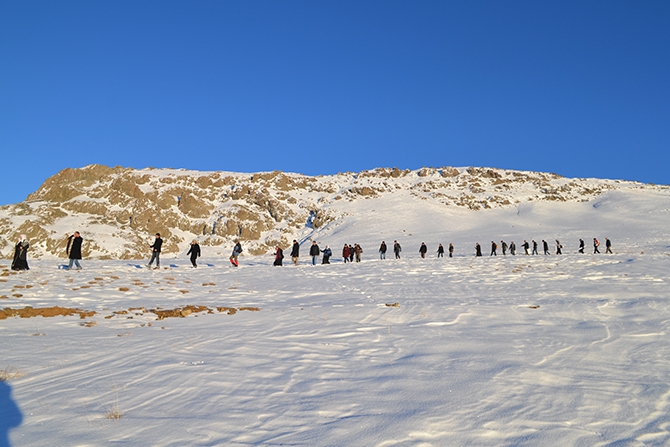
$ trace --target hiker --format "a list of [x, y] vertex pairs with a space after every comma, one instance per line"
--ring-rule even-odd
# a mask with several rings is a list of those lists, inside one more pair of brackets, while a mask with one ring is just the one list
[[330, 264], [329, 259], [332, 255], [332, 251], [327, 244], [323, 252], [322, 264]]
[[424, 259], [427, 251], [427, 247], [424, 242], [422, 242], [419, 250], [420, 256]]
[[529, 253], [528, 251], [530, 247], [529, 242], [528, 244], [527, 240], [524, 240], [524, 243], [522, 244], [523, 250], [524, 248], [525, 255], [529, 255]]
[[502, 251], [503, 256], [506, 256], [506, 253], [508, 246], [504, 241], [501, 241], [501, 245]]
[[19, 236], [19, 240], [15, 246], [15, 252], [13, 260], [11, 267], [12, 270], [30, 270], [27, 261], [27, 251], [30, 245], [24, 233]]
[[149, 246], [152, 250], [152, 255], [149, 263], [145, 266], [151, 268], [154, 260], [156, 261], [156, 269], [160, 269], [160, 255], [163, 241], [159, 233], [155, 233], [155, 240], [153, 244]]
[[354, 260], [355, 253], [355, 249], [350, 243], [349, 245], [349, 254], [350, 252], [349, 258], [349, 262], [353, 262]]
[[283, 251], [278, 244], [276, 247], [275, 255], [275, 259], [273, 265], [276, 266], [282, 266], [283, 264], [283, 257], [284, 259]]
[[556, 253], [557, 255], [561, 255], [562, 253], [562, 248], [563, 248], [559, 241], [560, 240], [556, 240]]
[[598, 248], [600, 244], [597, 238], [593, 238], [593, 240], [594, 254], [598, 253], [598, 254], [600, 253]]
[[383, 240], [379, 248], [380, 260], [385, 260], [385, 256], [387, 249], [387, 247], [384, 241]]
[[239, 257], [243, 250], [241, 244], [239, 240], [235, 240], [236, 244], [233, 249], [233, 251], [230, 257], [230, 261], [233, 266], [238, 267], [239, 265], [238, 257]]
[[605, 242], [606, 248], [606, 254], [613, 254], [613, 253], [611, 249], [611, 242], [607, 237]]
[[321, 252], [321, 251], [316, 241], [313, 241], [309, 253], [312, 258], [312, 265], [316, 265], [316, 263], [317, 259]]
[[361, 262], [361, 254], [363, 251], [362, 247], [358, 244], [355, 244], [354, 246], [354, 250], [356, 261], [357, 262]]
[[583, 254], [584, 252], [585, 247], [585, 243], [583, 239], [580, 238], [579, 241], [579, 245], [578, 252]]
[[514, 256], [516, 253], [516, 247], [514, 242], [512, 241], [511, 241], [509, 246], [510, 254]]
[[439, 244], [437, 252], [437, 257], [440, 258], [440, 257], [444, 257], [444, 248], [442, 244]]
[[349, 260], [350, 255], [349, 246], [345, 243], [342, 251], [342, 255], [344, 263], [347, 263]]
[[83, 240], [78, 231], [75, 231], [74, 234], [68, 237], [68, 242], [66, 247], [66, 251], [69, 259], [68, 270], [72, 269], [74, 264], [77, 270], [81, 270], [81, 266], [79, 261], [82, 257], [81, 249]]
[[186, 256], [190, 255], [190, 259], [193, 268], [197, 268], [197, 261], [196, 263], [197, 258], [201, 256], [201, 250], [197, 240], [194, 239], [191, 243], [189, 249]]
[[493, 240], [491, 243], [491, 252], [490, 256], [497, 256], [497, 245]]
[[481, 247], [479, 243], [477, 242], [475, 247], [476, 251], [476, 257], [480, 257], [482, 256]]
[[292, 260], [297, 267], [298, 264], [299, 256], [299, 252], [300, 246], [297, 240], [293, 240], [292, 250], [290, 255]]
[[398, 240], [394, 240], [394, 246], [393, 248], [395, 256], [395, 259], [400, 259], [400, 253], [402, 250], [400, 244], [396, 241]]
[[549, 251], [548, 242], [547, 244], [546, 240], [542, 240], [543, 246], [544, 255], [548, 255], [550, 254]]
[[454, 247], [452, 243], [450, 243], [449, 246], [448, 250], [449, 254], [450, 259], [452, 256], [453, 258]]
[[538, 250], [538, 245], [536, 241], [534, 240], [532, 240], [532, 255], [539, 255]]

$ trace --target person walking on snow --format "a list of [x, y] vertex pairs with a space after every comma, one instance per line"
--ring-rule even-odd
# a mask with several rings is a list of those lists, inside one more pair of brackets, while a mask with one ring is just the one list
[[556, 253], [557, 255], [561, 255], [562, 253], [562, 248], [563, 248], [559, 241], [560, 240], [556, 240]]
[[394, 246], [393, 248], [395, 256], [395, 259], [400, 259], [400, 253], [402, 250], [400, 244], [396, 241], [398, 240], [394, 240]]
[[159, 233], [155, 233], [155, 242], [149, 247], [152, 249], [152, 254], [151, 258], [149, 262], [146, 266], [151, 268], [152, 264], [155, 259], [156, 263], [156, 269], [160, 269], [160, 255], [163, 241]]
[[549, 251], [548, 242], [547, 244], [546, 240], [542, 240], [543, 245], [544, 255], [549, 255]]
[[454, 248], [452, 243], [450, 243], [449, 246], [448, 250], [449, 252], [449, 257], [452, 258], [453, 256]]
[[522, 246], [524, 249], [525, 255], [529, 255], [529, 253], [528, 251], [530, 247], [529, 242], [528, 244], [527, 240], [524, 240], [524, 244], [523, 242]]
[[349, 245], [349, 251], [350, 255], [349, 258], [349, 262], [353, 262], [354, 261], [355, 251], [355, 247], [350, 244]]
[[362, 247], [358, 244], [355, 244], [354, 246], [354, 250], [356, 261], [357, 262], [361, 262], [361, 254], [363, 251]]
[[380, 260], [385, 260], [385, 256], [387, 249], [387, 247], [384, 241], [383, 240], [379, 248]]
[[291, 254], [290, 255], [292, 260], [297, 267], [298, 264], [299, 256], [299, 252], [300, 246], [296, 239], [293, 242]]
[[321, 251], [316, 241], [313, 241], [309, 253], [312, 258], [312, 265], [316, 265], [318, 256], [320, 255]]
[[419, 250], [420, 256], [424, 259], [427, 251], [427, 247], [424, 242], [422, 242]]
[[606, 248], [606, 254], [613, 254], [613, 253], [611, 249], [611, 242], [607, 237], [605, 242]]
[[578, 252], [583, 254], [584, 252], [585, 247], [585, 243], [583, 239], [579, 239], [579, 247]]
[[477, 242], [475, 247], [476, 251], [476, 257], [481, 257], [482, 255], [481, 247], [479, 243]]
[[508, 247], [506, 243], [503, 241], [501, 241], [501, 245], [502, 251], [503, 256], [506, 256], [506, 252]]
[[511, 240], [509, 247], [509, 248], [511, 255], [515, 256], [516, 252], [516, 247], [514, 242], [512, 241]]
[[493, 240], [491, 243], [491, 252], [490, 256], [497, 256], [497, 245]]
[[536, 241], [532, 240], [532, 255], [539, 255], [538, 250], [538, 245]]
[[197, 240], [194, 239], [191, 243], [189, 249], [186, 256], [190, 255], [190, 259], [193, 268], [197, 268], [197, 259], [201, 254], [201, 250]]
[[229, 258], [232, 265], [236, 267], [240, 266], [239, 265], [238, 257], [239, 257], [243, 250], [241, 244], [238, 239], [237, 241], [236, 239], [236, 245], [235, 245], [232, 253], [230, 258]]
[[330, 264], [329, 259], [332, 255], [332, 251], [327, 244], [323, 252], [322, 264]]
[[283, 251], [278, 244], [276, 247], [275, 255], [275, 259], [273, 265], [276, 266], [282, 266], [283, 264], [283, 257], [284, 259]]
[[437, 252], [437, 257], [444, 257], [444, 248], [442, 244], [439, 244]]
[[600, 244], [596, 237], [595, 239], [594, 237], [593, 242], [594, 250], [594, 254], [598, 253], [598, 254], [600, 253], [598, 248]]
[[344, 263], [347, 263], [349, 260], [350, 255], [349, 246], [345, 243], [342, 251], [342, 255]]
[[75, 231], [74, 234], [68, 237], [68, 241], [66, 249], [69, 259], [68, 270], [71, 270], [75, 264], [77, 270], [81, 270], [81, 266], [79, 262], [82, 258], [81, 250], [83, 239], [78, 231]]
[[30, 270], [27, 262], [27, 251], [30, 245], [29, 241], [27, 239], [25, 234], [21, 234], [19, 237], [19, 240], [15, 246], [15, 251], [13, 261], [11, 265], [11, 270]]

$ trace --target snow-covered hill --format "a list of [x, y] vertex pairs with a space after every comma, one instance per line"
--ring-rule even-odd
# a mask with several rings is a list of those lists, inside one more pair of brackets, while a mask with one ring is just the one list
[[[152, 234], [159, 231], [165, 240], [164, 251], [167, 255], [183, 252], [193, 238], [197, 238], [203, 247], [210, 247], [218, 253], [228, 252], [235, 239], [240, 239], [251, 254], [269, 253], [277, 243], [285, 247], [294, 239], [302, 241], [313, 238], [335, 245], [340, 242], [336, 236], [344, 231], [359, 242], [378, 243], [380, 239], [406, 237], [441, 239], [446, 236], [470, 245], [480, 238], [484, 244], [489, 237], [535, 237], [521, 232], [534, 230], [545, 219], [560, 220], [561, 234], [546, 234], [551, 239], [583, 229], [604, 213], [592, 213], [599, 205], [624, 206], [621, 218], [637, 218], [629, 213], [629, 205], [670, 193], [670, 187], [611, 180], [564, 178], [554, 174], [481, 168], [425, 168], [417, 170], [382, 169], [317, 177], [281, 172], [252, 173], [206, 172], [166, 169], [136, 169], [91, 165], [83, 168], [64, 170], [50, 178], [23, 203], [0, 207], [0, 233], [5, 245], [0, 249], [5, 258], [10, 256], [18, 234], [26, 233], [32, 244], [31, 256], [35, 258], [65, 257], [66, 235], [78, 229], [85, 239], [84, 254], [86, 258], [131, 259], [145, 256]], [[475, 215], [486, 214], [501, 222], [499, 227], [480, 233]], [[434, 228], [442, 234], [425, 234], [425, 220], [435, 222]], [[567, 208], [571, 208], [570, 219], [561, 220]], [[618, 214], [608, 215], [610, 220]]]
[[[158, 170], [137, 171], [93, 166], [78, 170], [68, 170], [51, 179], [25, 203], [2, 208], [3, 231], [12, 241], [18, 231], [28, 232], [36, 248], [29, 255], [30, 271], [12, 272], [7, 261], [0, 266], [0, 446], [84, 445], [219, 446], [616, 446], [669, 445], [670, 349], [666, 338], [670, 332], [670, 190], [666, 187], [614, 181], [565, 179], [547, 174], [471, 169], [382, 170], [325, 177], [275, 173], [249, 175]], [[312, 238], [335, 249], [332, 264], [311, 266], [304, 246], [299, 266], [272, 267], [269, 241]], [[515, 241], [518, 248], [524, 239], [550, 242], [551, 256], [474, 256], [474, 243], [480, 241], [487, 255], [490, 241]], [[60, 270], [52, 257], [62, 254], [63, 234], [76, 228], [83, 232], [90, 250], [81, 270]], [[91, 256], [146, 257], [145, 241], [156, 230], [168, 235], [172, 250], [160, 269], [138, 268], [140, 263]], [[360, 243], [364, 249], [362, 263], [344, 264], [337, 253], [344, 243]], [[403, 244], [402, 259], [379, 260], [376, 249], [382, 239]], [[203, 241], [203, 255], [196, 270], [183, 254], [192, 236]], [[237, 269], [226, 258], [236, 236], [248, 248]], [[592, 237], [612, 239], [614, 254], [591, 254]], [[437, 243], [455, 245], [454, 258], [436, 258]], [[564, 255], [553, 255], [554, 239], [564, 244]], [[577, 254], [578, 238], [587, 241], [587, 253]], [[430, 248], [426, 260], [417, 253], [422, 241]]]

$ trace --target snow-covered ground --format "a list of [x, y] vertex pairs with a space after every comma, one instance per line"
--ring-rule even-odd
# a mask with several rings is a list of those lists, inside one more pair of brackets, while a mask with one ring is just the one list
[[[446, 446], [667, 445], [670, 441], [670, 278], [669, 199], [667, 193], [624, 193], [613, 191], [590, 203], [532, 203], [508, 209], [454, 212], [450, 219], [414, 205], [365, 202], [350, 217], [314, 235], [321, 245], [330, 244], [336, 253], [333, 265], [308, 265], [307, 244], [302, 247], [301, 266], [273, 267], [271, 257], [241, 257], [241, 268], [231, 268], [225, 256], [211, 257], [205, 249], [199, 269], [190, 269], [187, 257], [164, 258], [160, 270], [137, 268], [127, 261], [83, 260], [83, 271], [60, 270], [55, 260], [30, 261], [31, 271], [0, 276], [0, 308], [60, 306], [98, 312], [91, 317], [11, 318], [0, 320], [0, 371], [18, 374], [0, 384], [0, 446], [102, 446], [121, 445], [165, 446], [274, 445], [313, 446]], [[564, 255], [487, 257], [491, 240], [522, 241], [545, 238], [553, 249], [557, 237], [564, 245]], [[403, 243], [402, 260], [379, 260], [375, 253], [381, 239]], [[364, 245], [363, 263], [344, 264], [337, 258], [344, 242]], [[154, 310], [182, 309], [187, 305], [208, 307], [212, 312], [184, 312], [185, 317], [158, 319]], [[613, 239], [614, 254], [591, 254], [592, 237]], [[436, 259], [437, 242], [456, 245], [456, 258]], [[427, 260], [418, 258], [419, 244], [425, 240], [430, 250]], [[586, 240], [587, 254], [575, 253], [579, 236]], [[474, 242], [481, 242], [485, 257], [474, 258]]]

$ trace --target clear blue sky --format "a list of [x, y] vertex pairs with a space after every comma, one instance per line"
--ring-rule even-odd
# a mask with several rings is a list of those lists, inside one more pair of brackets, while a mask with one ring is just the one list
[[143, 168], [148, 166], [249, 172], [279, 170], [316, 175], [383, 167], [418, 168], [425, 166], [480, 166], [555, 172], [565, 176], [613, 178], [670, 184], [668, 157], [670, 149], [670, 1], [360, 1], [138, 1], [0, 1], [0, 145], [1, 149], [0, 204], [19, 202], [58, 170], [95, 163]]

